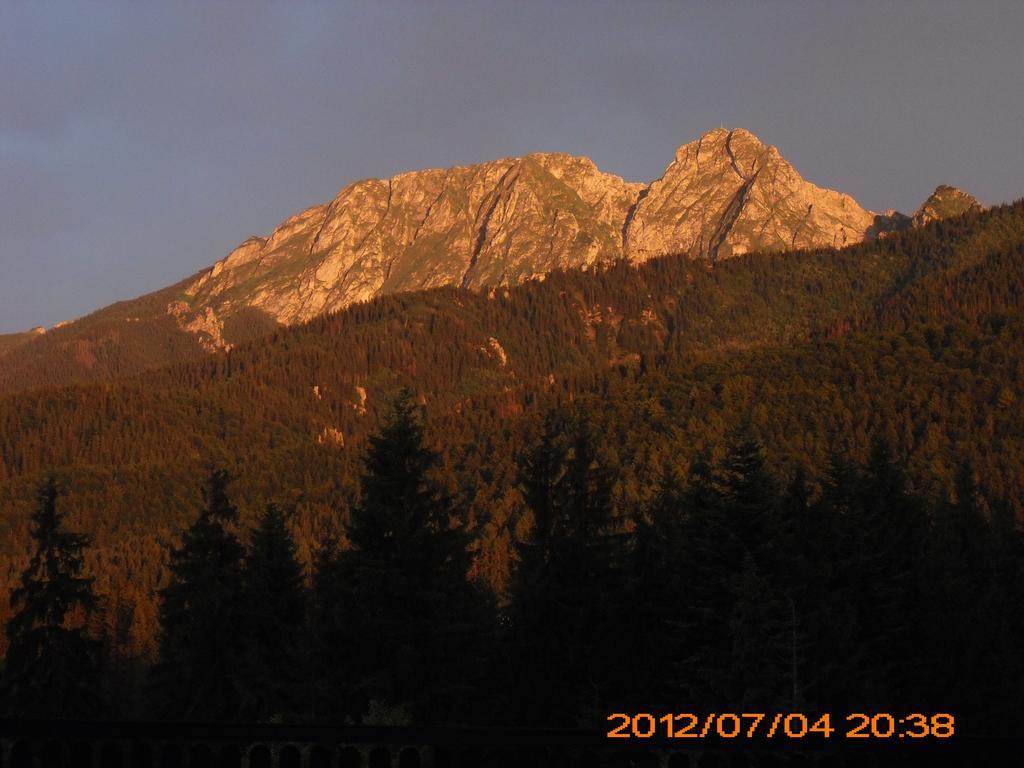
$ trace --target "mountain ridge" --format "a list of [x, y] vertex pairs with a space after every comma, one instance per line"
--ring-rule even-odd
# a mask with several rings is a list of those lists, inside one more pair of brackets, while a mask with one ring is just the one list
[[840, 247], [979, 208], [976, 199], [941, 185], [914, 216], [866, 211], [849, 195], [808, 183], [778, 151], [745, 129], [717, 128], [679, 147], [661, 177], [646, 184], [601, 171], [590, 158], [554, 152], [535, 153], [474, 164], [403, 172], [388, 179], [364, 179], [347, 185], [331, 200], [289, 216], [265, 236], [249, 236], [223, 258], [175, 284], [135, 299], [117, 303], [45, 332], [0, 336], [0, 393], [49, 384], [102, 381], [233, 347], [260, 335], [387, 294], [445, 286], [478, 290], [543, 278], [554, 269], [585, 269], [623, 259], [635, 265], [661, 255], [680, 253], [709, 265], [747, 253]]
[[187, 324], [188, 308], [228, 315], [243, 305], [263, 309], [285, 326], [382, 294], [447, 285], [476, 288], [518, 283], [558, 268], [588, 268], [598, 262], [626, 258], [634, 263], [678, 251], [711, 261], [751, 251], [844, 245], [867, 237], [876, 215], [860, 207], [852, 197], [805, 182], [774, 146], [766, 145], [746, 129], [715, 129], [680, 147], [663, 175], [650, 183], [630, 182], [601, 170], [588, 158], [559, 153], [535, 153], [465, 166], [400, 173], [389, 179], [362, 179], [343, 188], [333, 200], [287, 218], [267, 237], [249, 237], [185, 290], [184, 306], [172, 310]]

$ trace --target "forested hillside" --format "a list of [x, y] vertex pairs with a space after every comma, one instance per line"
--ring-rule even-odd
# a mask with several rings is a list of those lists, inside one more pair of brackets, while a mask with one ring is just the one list
[[[54, 328], [43, 334], [26, 333], [0, 336], [0, 395], [38, 387], [68, 385], [77, 383], [106, 382], [171, 363], [192, 360], [204, 355], [205, 351], [197, 336], [185, 331], [167, 311], [168, 303], [179, 297], [181, 285], [171, 287], [136, 299], [116, 303], [71, 323]], [[228, 344], [240, 343], [270, 332], [277, 324], [257, 311], [244, 311], [225, 324], [221, 335]]]
[[0, 334], [0, 356], [5, 354], [32, 339], [34, 335], [30, 332], [24, 333]]
[[520, 481], [520, 465], [550, 407], [562, 407], [591, 423], [602, 462], [610, 470], [612, 514], [628, 532], [655, 498], [661, 477], [725, 459], [726, 436], [745, 422], [759, 439], [779, 487], [805, 476], [810, 500], [821, 499], [836, 456], [865, 465], [874, 441], [883, 441], [906, 470], [908, 491], [935, 506], [955, 501], [957, 476], [975, 476], [986, 509], [1020, 517], [1024, 488], [1024, 426], [1019, 405], [1024, 399], [1024, 204], [1018, 203], [846, 248], [738, 257], [711, 265], [673, 256], [586, 272], [554, 272], [541, 282], [477, 292], [448, 288], [381, 298], [210, 356], [110, 383], [32, 390], [0, 399], [0, 593], [6, 595], [28, 558], [28, 515], [38, 481], [53, 469], [67, 487], [68, 526], [96, 537], [85, 561], [107, 603], [105, 618], [119, 654], [152, 658], [157, 624], [156, 590], [167, 583], [168, 550], [201, 506], [200, 481], [214, 466], [230, 470], [243, 532], [273, 500], [289, 511], [300, 561], [309, 567], [321, 542], [344, 533], [359, 492], [363, 452], [397, 390], [411, 386], [425, 415], [426, 441], [441, 457], [433, 472], [470, 534], [471, 576], [481, 578], [503, 602], [514, 582], [517, 547], [534, 525]]

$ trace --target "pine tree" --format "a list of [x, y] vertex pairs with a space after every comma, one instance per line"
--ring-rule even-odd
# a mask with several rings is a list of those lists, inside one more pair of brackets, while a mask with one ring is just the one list
[[533, 533], [531, 539], [520, 544], [520, 560], [528, 571], [537, 568], [550, 557], [550, 545], [556, 529], [561, 490], [567, 462], [567, 449], [562, 438], [566, 427], [564, 416], [554, 409], [546, 413], [541, 434], [536, 444], [522, 457], [520, 471], [520, 485], [525, 502], [533, 517]]
[[812, 644], [801, 677], [807, 702], [824, 709], [851, 709], [860, 698], [859, 689], [865, 681], [860, 673], [864, 666], [863, 651], [858, 640], [862, 621], [860, 611], [860, 576], [855, 565], [861, 549], [849, 540], [852, 519], [858, 515], [862, 503], [863, 471], [851, 463], [843, 453], [836, 452], [831, 455], [823, 480], [822, 497], [806, 511], [807, 524], [801, 531], [806, 576], [803, 587], [804, 623]]
[[845, 516], [843, 540], [850, 549], [844, 565], [849, 569], [856, 587], [851, 597], [859, 612], [860, 630], [859, 644], [864, 663], [859, 673], [864, 685], [863, 704], [870, 700], [883, 702], [890, 706], [911, 706], [913, 697], [907, 687], [907, 678], [919, 677], [919, 657], [922, 598], [916, 576], [920, 569], [926, 520], [920, 501], [908, 492], [906, 476], [887, 443], [877, 438], [873, 443], [858, 505]]
[[242, 657], [242, 646], [240, 634], [244, 547], [227, 527], [237, 521], [238, 512], [228, 496], [229, 475], [221, 469], [211, 474], [205, 489], [205, 506], [196, 521], [184, 534], [181, 547], [171, 551], [170, 582], [160, 593], [161, 642], [159, 663], [155, 671], [154, 698], [163, 714], [177, 718], [211, 721], [231, 720], [238, 715], [241, 696], [239, 688], [239, 662]]
[[507, 655], [512, 663], [506, 685], [510, 690], [516, 720], [536, 723], [572, 707], [573, 681], [568, 678], [560, 651], [564, 648], [563, 630], [565, 605], [564, 586], [556, 575], [561, 539], [563, 534], [561, 517], [565, 505], [563, 488], [568, 452], [564, 439], [565, 417], [552, 409], [545, 416], [541, 433], [536, 443], [520, 460], [520, 489], [533, 519], [532, 530], [527, 538], [516, 543], [518, 563], [513, 575], [511, 601], [506, 619], [510, 646]]
[[425, 446], [423, 428], [417, 415], [410, 390], [403, 390], [394, 403], [388, 420], [380, 434], [371, 437], [361, 482], [362, 490], [360, 501], [353, 512], [347, 535], [353, 547], [365, 557], [396, 565], [413, 577], [434, 575], [437, 568], [449, 575], [457, 572], [463, 577], [469, 563], [460, 531], [451, 525], [454, 512], [451, 503], [428, 475], [437, 463], [437, 454]]
[[729, 437], [725, 457], [717, 471], [706, 461], [697, 461], [691, 470], [690, 488], [683, 503], [686, 509], [679, 548], [684, 570], [679, 582], [686, 585], [681, 630], [680, 673], [688, 698], [714, 709], [738, 701], [747, 706], [767, 708], [791, 704], [794, 698], [795, 648], [798, 642], [796, 603], [786, 591], [783, 566], [791, 551], [791, 527], [784, 515], [777, 485], [767, 470], [762, 447], [746, 419]]
[[741, 569], [734, 579], [731, 618], [731, 696], [744, 710], [775, 711], [793, 707], [798, 697], [797, 663], [799, 624], [795, 605], [792, 600], [774, 587], [768, 574], [759, 572], [752, 555], [746, 552]]
[[977, 713], [985, 702], [998, 698], [996, 688], [1004, 670], [1000, 669], [994, 678], [986, 668], [993, 659], [993, 641], [1000, 636], [999, 626], [1006, 597], [999, 583], [992, 578], [993, 552], [989, 540], [990, 528], [982, 513], [984, 503], [975, 484], [970, 463], [961, 462], [955, 478], [955, 500], [946, 499], [937, 506], [929, 535], [929, 549], [921, 579], [927, 585], [925, 647], [920, 651], [933, 664], [946, 667], [948, 672], [930, 681], [928, 701], [943, 702], [947, 711], [955, 711], [966, 716]]
[[352, 548], [338, 554], [334, 596], [328, 609], [348, 631], [338, 659], [359, 687], [354, 697], [364, 711], [372, 704], [376, 711], [390, 711], [389, 718], [433, 722], [451, 722], [470, 713], [468, 705], [489, 633], [490, 606], [483, 592], [467, 580], [469, 562], [467, 538], [456, 522], [456, 509], [430, 475], [438, 456], [425, 445], [423, 429], [409, 393], [400, 393], [380, 434], [371, 438], [362, 479], [362, 491], [347, 531]]
[[714, 707], [723, 704], [731, 697], [732, 637], [730, 621], [733, 605], [735, 577], [742, 563], [743, 545], [731, 528], [721, 482], [707, 456], [702, 456], [691, 465], [682, 504], [683, 514], [677, 555], [680, 583], [685, 584], [678, 610], [679, 629], [676, 642], [678, 649], [674, 676], [680, 683], [680, 695], [702, 707]]
[[296, 546], [281, 510], [275, 504], [268, 504], [257, 527], [252, 531], [250, 547], [245, 560], [242, 605], [243, 646], [240, 715], [248, 721], [263, 721], [270, 718], [293, 715], [301, 709], [303, 662], [300, 643], [306, 612], [306, 596], [302, 568], [296, 558]]
[[728, 438], [726, 456], [721, 466], [718, 479], [727, 509], [728, 525], [762, 569], [768, 565], [767, 561], [774, 553], [768, 551], [768, 545], [776, 539], [778, 532], [775, 528], [779, 522], [777, 513], [778, 491], [774, 480], [766, 469], [763, 446], [746, 418]]
[[749, 422], [744, 422], [728, 444], [721, 480], [729, 526], [743, 546], [742, 563], [732, 582], [734, 599], [732, 616], [733, 680], [735, 695], [748, 708], [774, 709], [797, 708], [802, 702], [800, 671], [803, 660], [805, 610], [797, 598], [804, 585], [799, 579], [803, 564], [802, 550], [798, 543], [798, 527], [806, 523], [807, 490], [802, 472], [798, 472], [784, 494], [780, 496], [777, 483], [767, 468], [763, 449]]
[[360, 718], [368, 705], [361, 681], [353, 671], [360, 668], [352, 653], [357, 646], [349, 621], [353, 602], [341, 549], [336, 536], [329, 536], [317, 549], [314, 556], [312, 604], [310, 613], [309, 662], [310, 683], [308, 688], [309, 710], [313, 719], [325, 722], [351, 721]]
[[518, 719], [536, 724], [578, 724], [581, 717], [589, 722], [614, 692], [615, 648], [621, 649], [622, 622], [615, 621], [625, 587], [617, 557], [625, 548], [612, 523], [612, 476], [607, 463], [599, 459], [596, 440], [589, 425], [581, 419], [569, 420], [562, 414], [548, 413], [539, 441], [524, 459], [521, 478], [522, 490], [534, 515], [534, 527], [529, 539], [518, 544], [520, 562], [516, 574], [510, 609], [512, 655], [515, 659], [514, 696]]
[[683, 525], [685, 490], [682, 479], [674, 468], [670, 467], [660, 477], [657, 491], [646, 513], [637, 520], [633, 544], [629, 557], [627, 578], [630, 590], [620, 620], [633, 634], [630, 647], [635, 649], [620, 662], [632, 683], [624, 688], [623, 711], [642, 706], [670, 706], [683, 684], [678, 670], [679, 640], [686, 610], [686, 585], [680, 555], [683, 548]]
[[785, 608], [790, 612], [788, 648], [790, 696], [786, 705], [798, 710], [813, 700], [813, 693], [820, 682], [820, 669], [808, 661], [813, 648], [812, 636], [821, 629], [817, 620], [822, 614], [827, 621], [843, 613], [830, 599], [829, 586], [831, 582], [835, 541], [835, 524], [811, 503], [811, 492], [806, 472], [802, 466], [798, 466], [786, 488], [780, 503], [779, 543], [775, 560], [779, 588], [786, 600]]
[[14, 614], [7, 625], [8, 649], [2, 679], [3, 707], [9, 717], [91, 717], [104, 712], [101, 684], [102, 642], [88, 634], [86, 622], [97, 608], [97, 599], [92, 590], [93, 579], [82, 576], [83, 551], [89, 542], [89, 536], [63, 530], [64, 513], [58, 509], [59, 488], [52, 474], [40, 486], [37, 493], [37, 507], [31, 518], [31, 534], [37, 548], [10, 599]]

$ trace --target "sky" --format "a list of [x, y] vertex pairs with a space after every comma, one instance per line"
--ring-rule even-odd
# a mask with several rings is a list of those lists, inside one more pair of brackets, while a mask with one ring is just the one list
[[659, 177], [678, 146], [715, 127], [745, 127], [779, 149], [807, 180], [852, 194], [867, 209], [913, 211], [939, 183], [955, 184], [991, 204], [1024, 197], [1024, 2], [985, 0], [662, 2], [427, 0], [355, 2], [44, 2], [0, 0], [0, 333], [53, 324], [178, 281], [216, 261], [251, 234], [266, 234], [291, 213], [329, 199], [351, 181], [545, 150], [588, 155], [604, 170], [641, 182]]

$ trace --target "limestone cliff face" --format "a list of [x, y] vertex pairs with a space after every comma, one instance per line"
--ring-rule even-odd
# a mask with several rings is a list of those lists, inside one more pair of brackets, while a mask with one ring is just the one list
[[913, 216], [913, 222], [915, 226], [923, 226], [933, 221], [957, 216], [970, 211], [979, 211], [983, 208], [973, 196], [949, 185], [939, 185]]
[[466, 167], [405, 173], [388, 180], [364, 180], [345, 187], [331, 203], [309, 209], [285, 221], [266, 239], [250, 238], [185, 290], [194, 308], [212, 306], [219, 315], [247, 305], [264, 309], [282, 323], [294, 323], [385, 293], [447, 285], [470, 287], [515, 283], [560, 267], [581, 267], [618, 257], [622, 251], [622, 221], [643, 187], [599, 171], [589, 159], [557, 154], [538, 154]]
[[346, 186], [332, 202], [308, 209], [285, 221], [266, 238], [252, 237], [186, 287], [180, 300], [167, 309], [184, 329], [216, 328], [229, 316], [247, 307], [264, 311], [280, 323], [293, 324], [382, 294], [447, 285], [475, 288], [518, 283], [559, 268], [580, 268], [624, 257], [637, 261], [677, 251], [711, 261], [751, 251], [841, 245], [865, 238], [874, 218], [848, 196], [808, 184], [777, 152], [746, 131], [718, 129], [680, 148], [663, 177], [647, 186], [601, 172], [590, 159], [560, 154], [535, 154], [463, 167], [405, 173], [388, 180], [369, 179]]
[[826, 246], [839, 246], [863, 240], [875, 216], [859, 206], [851, 196], [818, 187], [802, 179], [774, 146], [765, 146], [749, 131], [717, 129], [680, 148], [662, 178], [650, 184], [632, 215], [626, 231], [626, 255], [636, 262], [670, 252], [687, 252], [694, 257], [715, 260], [754, 251], [769, 251]]

